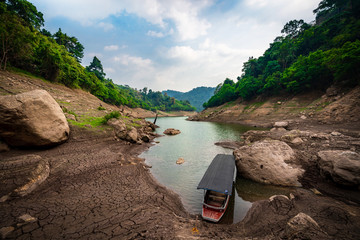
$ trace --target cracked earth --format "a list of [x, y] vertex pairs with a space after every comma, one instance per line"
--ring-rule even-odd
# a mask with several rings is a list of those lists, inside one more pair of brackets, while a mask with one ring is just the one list
[[[4, 159], [27, 154], [36, 154], [49, 161], [51, 171], [49, 176], [36, 190], [24, 197], [19, 197], [0, 203], [0, 227], [10, 227], [14, 230], [7, 234], [6, 238], [13, 239], [120, 239], [161, 238], [168, 239], [175, 238], [176, 234], [174, 223], [179, 224], [182, 218], [186, 217], [186, 213], [178, 196], [158, 185], [148, 172], [146, 165], [136, 156], [150, 145], [129, 145], [124, 142], [115, 141], [110, 134], [101, 136], [84, 130], [73, 130], [72, 137], [67, 143], [51, 149], [39, 150], [14, 150], [0, 155]], [[28, 214], [37, 220], [23, 225], [19, 223], [19, 217], [24, 214]], [[8, 189], [2, 188], [4, 195]]]

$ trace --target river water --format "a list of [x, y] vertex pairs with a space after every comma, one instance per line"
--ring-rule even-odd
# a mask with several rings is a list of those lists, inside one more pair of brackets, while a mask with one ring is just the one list
[[[185, 121], [186, 117], [168, 117], [164, 118], [158, 118], [156, 123], [160, 128], [156, 129], [157, 134], [163, 134], [164, 129], [171, 128], [179, 129], [181, 133], [174, 136], [163, 136], [154, 140], [159, 142], [140, 155], [140, 157], [145, 158], [146, 164], [153, 166], [150, 170], [154, 177], [162, 184], [179, 194], [187, 211], [194, 214], [201, 214], [203, 190], [197, 190], [196, 188], [203, 175], [214, 157], [219, 153], [228, 154], [232, 154], [232, 150], [223, 148], [213, 144], [220, 141], [239, 141], [242, 133], [249, 130], [260, 130], [256, 128], [234, 124], [205, 122]], [[230, 204], [226, 214], [221, 221], [223, 223], [233, 223], [241, 221], [245, 216], [254, 201], [265, 199], [275, 194], [288, 194], [291, 189], [259, 184], [242, 178], [238, 175], [235, 180], [232, 198], [230, 200]], [[185, 159], [185, 163], [181, 165], [176, 165], [176, 160], [181, 157]], [[153, 121], [153, 118], [149, 118], [148, 121]]]

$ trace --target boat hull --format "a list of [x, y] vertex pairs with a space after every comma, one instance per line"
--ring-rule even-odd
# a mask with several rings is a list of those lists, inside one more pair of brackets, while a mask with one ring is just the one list
[[219, 222], [225, 213], [229, 203], [230, 196], [227, 196], [226, 202], [223, 208], [213, 208], [207, 204], [203, 204], [202, 211], [202, 218], [205, 220], [213, 222]]

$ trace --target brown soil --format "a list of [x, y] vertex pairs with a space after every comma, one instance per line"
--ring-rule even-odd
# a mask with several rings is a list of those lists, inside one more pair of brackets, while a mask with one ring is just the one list
[[[199, 239], [289, 239], [286, 230], [287, 221], [300, 212], [304, 212], [314, 219], [324, 232], [314, 235], [309, 239], [360, 239], [360, 201], [355, 195], [351, 196], [352, 190], [348, 192], [324, 181], [316, 182], [321, 178], [314, 173], [303, 181], [311, 187], [329, 190], [320, 195], [308, 190], [300, 189], [295, 192], [291, 204], [274, 203], [267, 200], [256, 202], [250, 210], [244, 220], [239, 223], [231, 225], [213, 224], [199, 220], [185, 211], [178, 196], [156, 182], [149, 172], [146, 165], [138, 155], [152, 144], [138, 145], [116, 140], [111, 128], [83, 128], [72, 126], [70, 138], [66, 143], [50, 149], [12, 149], [8, 152], [0, 153], [1, 161], [28, 154], [37, 154], [50, 163], [50, 175], [40, 186], [27, 196], [11, 199], [0, 203], [0, 232], [4, 233], [9, 227], [13, 230], [5, 236], [10, 239]], [[104, 103], [93, 96], [80, 90], [72, 90], [60, 85], [54, 85], [47, 82], [6, 72], [0, 72], [0, 94], [12, 94], [40, 88], [47, 90], [58, 102], [69, 110], [75, 112], [80, 121], [89, 116], [102, 116], [113, 110], [119, 110], [126, 114], [136, 117], [147, 115], [146, 111], [123, 108], [119, 108]], [[306, 127], [328, 132], [336, 130], [358, 138], [359, 124], [324, 125], [308, 116], [307, 121], [293, 121], [290, 127], [302, 129]], [[269, 123], [268, 119], [253, 116], [252, 121], [236, 120], [253, 124], [265, 125]], [[19, 216], [27, 213], [37, 219], [26, 224], [19, 224]], [[234, 121], [234, 114], [229, 111], [230, 118], [204, 119], [209, 120]], [[271, 114], [271, 121], [283, 119]], [[105, 111], [97, 110], [101, 103]], [[0, 197], [8, 193], [1, 192]], [[195, 226], [198, 232], [192, 231]], [[295, 117], [299, 117], [300, 112]]]

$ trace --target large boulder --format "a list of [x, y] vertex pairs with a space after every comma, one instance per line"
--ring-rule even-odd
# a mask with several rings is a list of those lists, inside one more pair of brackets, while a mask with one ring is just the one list
[[321, 174], [325, 177], [329, 177], [335, 182], [342, 185], [349, 186], [355, 186], [360, 185], [360, 154], [351, 151], [333, 150], [326, 151], [320, 151], [318, 154], [319, 157], [318, 164]]
[[0, 96], [0, 135], [10, 146], [46, 146], [59, 144], [67, 140], [70, 132], [69, 126], [63, 112], [58, 104], [46, 90], [36, 90], [16, 95]]
[[305, 171], [298, 166], [287, 164], [295, 159], [295, 153], [291, 147], [284, 142], [276, 140], [265, 140], [261, 141], [258, 141], [251, 145], [243, 146], [233, 152], [236, 160], [237, 171], [244, 177], [260, 183], [288, 186], [301, 186], [298, 180]]

